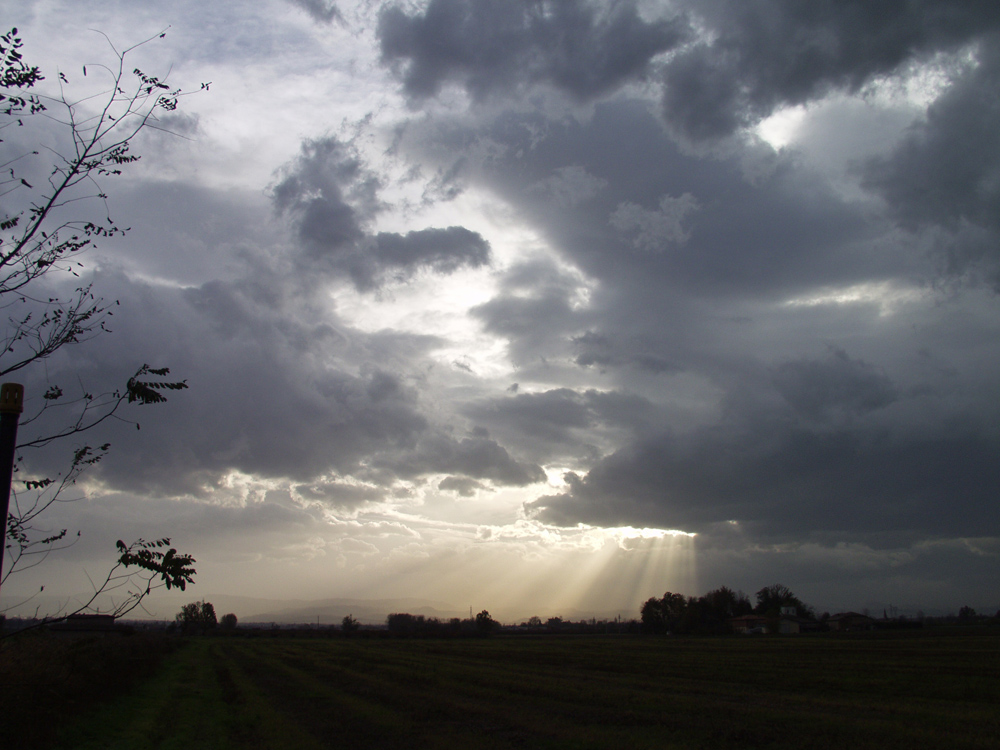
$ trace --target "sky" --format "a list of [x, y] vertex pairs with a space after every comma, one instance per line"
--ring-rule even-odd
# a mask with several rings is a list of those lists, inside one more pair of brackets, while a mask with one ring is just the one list
[[[992, 614], [1000, 605], [1000, 7], [994, 0], [839, 1], [835, 0], [431, 0], [427, 2], [236, 0], [227, 3], [1, 0], [4, 25], [20, 30], [25, 58], [47, 76], [40, 89], [90, 93], [112, 52], [166, 31], [128, 58], [191, 94], [133, 144], [142, 161], [101, 185], [116, 222], [132, 230], [87, 252], [81, 273], [105, 299], [118, 300], [111, 332], [63, 350], [23, 376], [29, 407], [50, 383], [92, 391], [113, 389], [144, 362], [188, 381], [166, 404], [138, 409], [93, 437], [113, 446], [46, 523], [80, 531], [78, 543], [8, 581], [5, 599], [45, 590], [70, 602], [107, 568], [117, 539], [166, 537], [197, 559], [196, 597], [418, 599], [510, 619], [586, 612], [636, 615], [643, 600], [669, 590], [696, 596], [723, 585], [749, 593], [779, 581], [820, 612], [867, 608], [947, 613], [967, 604]], [[58, 471], [73, 443], [25, 458], [28, 472]]]

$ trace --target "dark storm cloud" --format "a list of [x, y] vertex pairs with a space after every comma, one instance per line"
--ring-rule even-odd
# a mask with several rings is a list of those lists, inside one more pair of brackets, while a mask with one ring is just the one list
[[[880, 597], [897, 585], [934, 602], [994, 590], [1000, 521], [998, 296], [977, 280], [986, 274], [1000, 289], [1000, 109], [1000, 5], [994, 0], [623, 0], [405, 0], [348, 7], [337, 0], [289, 0], [291, 26], [257, 12], [234, 45], [225, 3], [205, 7], [190, 56], [243, 81], [250, 70], [269, 101], [289, 101], [288, 73], [314, 93], [329, 88], [366, 94], [382, 104], [353, 129], [370, 141], [316, 137], [278, 174], [268, 194], [209, 187], [241, 180], [216, 171], [247, 152], [255, 162], [288, 147], [266, 116], [234, 144], [213, 141], [246, 112], [210, 107], [201, 116], [166, 123], [176, 132], [209, 141], [212, 156], [185, 172], [187, 140], [154, 135], [159, 183], [130, 178], [128, 196], [112, 196], [113, 216], [136, 227], [123, 249], [108, 241], [85, 261], [102, 295], [120, 301], [108, 335], [56, 355], [25, 384], [36, 404], [49, 381], [92, 390], [121, 382], [145, 361], [190, 384], [160, 407], [127, 407], [120, 421], [88, 434], [113, 443], [110, 456], [94, 468], [96, 497], [70, 512], [98, 519], [57, 524], [184, 535], [205, 549], [290, 558], [331, 534], [352, 536], [357, 549], [377, 550], [363, 536], [388, 530], [423, 554], [427, 539], [455, 539], [453, 523], [515, 523], [514, 497], [531, 517], [573, 528], [579, 523], [689, 529], [700, 590], [781, 580], [815, 604], [833, 592], [854, 609], [862, 590]], [[490, 265], [490, 240], [504, 253], [490, 274], [477, 273], [476, 307], [447, 319], [462, 340], [368, 327], [416, 308], [427, 286], [358, 298], [343, 288], [375, 292], [422, 275]], [[422, 212], [481, 210], [486, 237], [461, 226], [415, 226], [408, 211], [389, 216], [389, 194]], [[743, 130], [790, 105], [805, 105], [783, 124], [788, 147], [777, 149]], [[310, 102], [296, 123], [335, 122], [360, 100]], [[398, 192], [367, 154], [381, 148], [403, 181]], [[564, 490], [546, 489], [547, 471], [569, 472]], [[441, 319], [434, 303], [405, 326]], [[384, 523], [398, 502], [412, 521]], [[340, 13], [377, 36], [351, 34]], [[400, 112], [393, 89], [422, 111]], [[627, 555], [650, 549], [634, 539]], [[937, 96], [924, 113], [917, 100]]]
[[663, 106], [666, 119], [678, 132], [695, 141], [723, 137], [772, 113], [779, 106], [801, 104], [838, 90], [854, 92], [878, 76], [894, 73], [907, 64], [926, 60], [936, 52], [952, 52], [1000, 26], [1000, 6], [990, 0], [897, 0], [877, 3], [835, 0], [687, 0], [681, 6], [705, 32], [705, 40], [676, 55], [665, 65]]
[[686, 25], [674, 20], [645, 21], [639, 16], [634, 2], [615, 2], [608, 8], [595, 3], [572, 0], [550, 0], [541, 3], [522, 0], [432, 0], [422, 12], [411, 14], [392, 4], [380, 13], [378, 31], [383, 61], [399, 67], [407, 94], [416, 98], [432, 96], [448, 81], [459, 81], [476, 99], [536, 82], [549, 83], [583, 100], [609, 91], [625, 82], [645, 75], [652, 57], [679, 46], [689, 34]]
[[380, 184], [377, 176], [366, 168], [350, 146], [334, 138], [303, 142], [301, 155], [286, 169], [281, 179], [272, 189], [272, 197], [277, 210], [295, 212], [298, 222], [298, 232], [313, 259], [345, 253], [364, 237], [362, 224], [371, 219], [378, 210], [377, 194]]
[[502, 279], [500, 294], [489, 301], [470, 310], [470, 314], [481, 321], [485, 330], [510, 340], [510, 357], [516, 365], [530, 364], [539, 357], [559, 355], [554, 342], [564, 340], [566, 331], [572, 331], [580, 325], [579, 314], [574, 310], [573, 301], [580, 288], [578, 280], [562, 272], [548, 260], [535, 260], [515, 265], [506, 271]]
[[414, 478], [431, 473], [446, 473], [472, 479], [488, 480], [497, 485], [524, 486], [545, 480], [544, 471], [536, 464], [517, 460], [502, 446], [487, 436], [479, 435], [458, 439], [442, 433], [426, 435], [414, 451], [390, 457], [381, 458], [374, 462], [377, 467], [390, 469], [395, 475], [405, 478]]
[[450, 273], [463, 266], [478, 267], [490, 263], [490, 246], [482, 236], [462, 227], [454, 226], [443, 229], [428, 229], [408, 232], [404, 235], [393, 233], [380, 233], [376, 236], [374, 256], [380, 264], [408, 271], [418, 267], [426, 267], [438, 273]]
[[990, 496], [1000, 477], [996, 458], [1000, 440], [973, 429], [955, 429], [950, 434], [904, 435], [878, 430], [809, 430], [774, 421], [761, 421], [742, 429], [712, 428], [681, 439], [669, 436], [638, 442], [600, 462], [584, 477], [567, 474], [568, 492], [527, 503], [526, 508], [544, 521], [572, 526], [579, 522], [613, 526], [626, 523], [698, 531], [726, 521], [738, 521], [763, 538], [779, 541], [807, 538], [810, 534], [850, 536], [876, 529], [884, 533], [991, 535], [1000, 528], [1000, 513]]
[[[175, 395], [168, 406], [139, 415], [149, 423], [136, 444], [101, 469], [118, 486], [138, 491], [201, 494], [228, 471], [306, 481], [325, 473], [353, 474], [367, 455], [384, 451], [412, 449], [428, 425], [415, 391], [398, 374], [379, 367], [378, 342], [339, 325], [329, 316], [310, 321], [308, 309], [297, 309], [286, 301], [276, 310], [260, 300], [253, 287], [214, 282], [178, 293], [107, 280], [127, 308], [145, 310], [146, 321], [129, 320], [102, 343], [114, 348], [104, 354], [109, 365], [128, 357], [170, 364], [173, 373], [187, 377], [191, 389]], [[186, 331], [192, 346], [161, 343], [170, 329]], [[124, 425], [113, 430], [112, 442], [134, 441]], [[366, 362], [360, 371], [347, 363], [354, 358]], [[84, 368], [84, 377], [98, 379]]]
[[814, 418], [826, 416], [832, 413], [865, 413], [888, 405], [897, 399], [898, 393], [892, 381], [869, 363], [852, 359], [842, 350], [834, 349], [826, 360], [802, 360], [786, 362], [776, 367], [773, 373], [773, 383], [778, 392], [801, 414]]
[[[644, 101], [614, 100], [598, 104], [588, 120], [548, 120], [537, 113], [506, 113], [476, 126], [480, 135], [503, 147], [480, 166], [481, 180], [513, 205], [583, 272], [632, 296], [647, 287], [660, 296], [668, 288], [710, 295], [793, 295], [816, 283], [845, 284], [897, 271], [901, 264], [918, 264], [923, 259], [895, 257], [868, 244], [881, 229], [863, 205], [843, 199], [826, 182], [788, 157], [770, 154], [771, 161], [764, 173], [749, 180], [745, 160], [757, 157], [755, 152], [705, 160], [686, 153], [673, 142]], [[555, 175], [567, 164], [578, 166], [603, 187], [580, 204], [569, 204], [556, 194], [548, 197], [534, 187]], [[487, 321], [524, 319], [512, 309], [528, 307], [515, 299], [494, 302], [498, 310], [480, 309]], [[470, 133], [457, 128], [427, 134], [452, 146], [476, 141]], [[569, 314], [555, 309], [561, 292], [543, 295], [553, 325], [562, 324]], [[410, 131], [414, 138], [425, 137], [416, 126]], [[530, 298], [540, 307], [541, 291]], [[622, 221], [630, 216], [644, 226]]]
[[483, 423], [508, 423], [527, 435], [551, 443], [565, 443], [570, 441], [570, 430], [584, 428], [591, 424], [592, 418], [582, 395], [573, 390], [563, 388], [535, 394], [521, 394], [501, 399], [494, 399], [467, 409], [468, 415]]
[[[493, 148], [469, 176], [509, 202], [566, 264], [536, 261], [506, 268], [498, 295], [471, 311], [489, 332], [506, 339], [521, 388], [509, 398], [477, 401], [463, 410], [505, 444], [526, 447], [550, 465], [581, 467], [565, 493], [528, 504], [540, 519], [556, 523], [671, 527], [703, 531], [732, 519], [742, 522], [748, 540], [861, 539], [877, 531], [909, 539], [946, 534], [996, 533], [998, 519], [985, 491], [998, 480], [992, 454], [1000, 445], [989, 419], [994, 403], [974, 372], [993, 372], [991, 300], [956, 304], [952, 314], [920, 299], [936, 281], [940, 257], [934, 244], [900, 231], [895, 220], [857, 190], [848, 198], [824, 176], [790, 155], [750, 146], [704, 159], [676, 145], [644, 103], [611, 99], [595, 106], [585, 119], [547, 119], [542, 112], [477, 112], [434, 128], [431, 122], [406, 134], [416, 149], [439, 147], [449, 160], [468, 155], [479, 137]], [[634, 388], [659, 409], [635, 410], [615, 426], [594, 414], [585, 388], [522, 393], [525, 382], [556, 383], [571, 367], [616, 392]], [[624, 204], [648, 231], [642, 247], [613, 220]], [[588, 187], [571, 200], [554, 188], [568, 174]], [[986, 230], [987, 203], [970, 190], [967, 204]], [[969, 123], [984, 145], [983, 177], [990, 175], [991, 135]], [[949, 373], [935, 370], [916, 353], [924, 348], [935, 362], [951, 362]], [[913, 137], [927, 138], [939, 117], [914, 128]], [[940, 101], [944, 107], [962, 91], [963, 76]], [[988, 61], [966, 74], [986, 81]], [[902, 293], [899, 313], [891, 305], [897, 288]], [[602, 441], [612, 427], [622, 427], [613, 441]], [[597, 445], [620, 445], [604, 457]], [[526, 370], [544, 359], [553, 368]], [[978, 162], [965, 154], [958, 164]]]
[[[769, 316], [768, 306], [827, 289], [889, 279], [921, 279], [931, 267], [923, 254], [906, 252], [881, 237], [892, 225], [873, 217], [864, 205], [844, 199], [814, 173], [776, 155], [768, 172], [747, 180], [741, 157], [702, 159], [685, 153], [671, 140], [653, 113], [641, 102], [614, 100], [597, 105], [588, 120], [546, 120], [536, 113], [506, 114], [462, 127], [411, 128], [410, 139], [439, 139], [451, 154], [476, 141], [475, 132], [499, 146], [474, 177], [511, 204], [565, 261], [563, 266], [540, 258], [503, 269], [499, 293], [470, 311], [488, 332], [506, 339], [512, 364], [520, 368], [567, 367], [571, 362], [591, 375], [617, 378], [652, 377], [664, 380], [685, 373], [737, 382], [742, 374], [732, 368], [755, 368], [757, 364], [734, 362], [736, 352], [722, 342], [754, 339], [762, 356], [780, 358], [779, 346], [751, 315]], [[613, 219], [624, 203], [652, 213], [687, 194], [699, 205], [683, 217], [684, 243], [666, 237], [658, 248], [635, 247], [634, 236], [615, 227]], [[567, 164], [599, 189], [574, 202], [536, 187], [565, 174]], [[545, 377], [570, 377], [565, 370]]]
[[[381, 276], [424, 268], [445, 274], [462, 265], [481, 265], [489, 259], [489, 247], [480, 236], [461, 227], [370, 235], [362, 227], [380, 209], [377, 178], [341, 143], [326, 141], [306, 144], [303, 155], [272, 189], [271, 202], [298, 217], [296, 244], [283, 239], [259, 196], [242, 196], [249, 205], [181, 184], [135, 186], [137, 200], [155, 199], [157, 211], [167, 217], [182, 212], [186, 221], [143, 222], [136, 247], [129, 245], [92, 279], [108, 298], [121, 300], [110, 323], [114, 332], [51, 359], [47, 371], [26, 386], [36, 402], [50, 382], [72, 388], [121, 385], [143, 362], [171, 368], [171, 379], [187, 379], [190, 389], [168, 394], [169, 403], [162, 407], [126, 408], [100, 437], [111, 441], [113, 453], [95, 469], [109, 488], [157, 495], [202, 497], [226, 489], [226, 475], [233, 471], [297, 483], [301, 497], [342, 508], [384, 497], [398, 480], [417, 480], [432, 472], [519, 486], [539, 480], [540, 467], [514, 459], [501, 444], [481, 437], [458, 441], [443, 436], [426, 415], [425, 378], [428, 354], [445, 342], [434, 336], [393, 331], [361, 332], [340, 319], [331, 304], [327, 286], [319, 284], [312, 254], [360, 241], [368, 249]], [[62, 469], [63, 452], [27, 458], [33, 468], [54, 473]], [[116, 269], [153, 268], [158, 283], [145, 283]], [[216, 275], [193, 285], [188, 279]]]
[[572, 340], [574, 349], [577, 353], [574, 361], [582, 367], [595, 367], [599, 368], [629, 366], [655, 374], [675, 372], [680, 369], [679, 365], [663, 355], [641, 352], [645, 347], [639, 342], [622, 342], [619, 336], [608, 336], [592, 331], [588, 331]]
[[302, 261], [309, 269], [349, 276], [359, 291], [371, 291], [389, 280], [404, 280], [422, 269], [446, 275], [464, 266], [475, 267], [490, 263], [490, 244], [479, 234], [458, 226], [411, 231], [404, 235], [384, 232], [372, 235], [366, 227], [383, 207], [379, 198], [381, 179], [363, 163], [351, 146], [333, 138], [304, 142], [301, 155], [288, 167], [272, 189], [272, 199], [279, 212], [291, 214], [303, 249]]
[[[338, 319], [325, 292], [317, 292], [313, 278], [287, 259], [265, 203], [256, 196], [227, 197], [174, 182], [169, 187], [138, 185], [135, 195], [156, 200], [157, 211], [166, 216], [185, 215], [185, 221], [164, 221], [137, 229], [138, 243], [130, 243], [91, 278], [106, 298], [120, 300], [108, 325], [113, 332], [59, 352], [26, 388], [36, 403], [48, 384], [60, 384], [71, 397], [79, 388], [95, 393], [121, 385], [142, 363], [171, 368], [170, 379], [187, 379], [189, 390], [168, 393], [169, 403], [162, 406], [126, 406], [118, 415], [130, 421], [105, 423], [98, 440], [111, 440], [113, 452], [96, 470], [111, 487], [168, 495], [209, 493], [229, 471], [308, 482], [321, 475], [357, 473], [365, 457], [382, 452], [411, 450], [429, 425], [411, 375], [431, 350], [443, 344], [437, 337], [389, 331], [363, 334]], [[48, 471], [60, 471], [67, 451], [52, 450], [25, 460]], [[145, 283], [113, 269], [143, 264], [168, 283]], [[24, 427], [24, 438], [42, 429], [41, 423]], [[190, 285], [190, 275], [219, 277]], [[146, 254], [158, 252], [156, 265], [146, 264]], [[344, 492], [330, 490], [331, 503]], [[348, 178], [346, 193], [356, 189]]]
[[[76, 359], [70, 365], [83, 382], [115, 382], [131, 373], [121, 369], [146, 359], [157, 366], [169, 363], [174, 377], [186, 377], [191, 389], [170, 394], [170, 404], [122, 413], [144, 423], [139, 434], [132, 423], [115, 423], [105, 435], [118, 449], [96, 471], [117, 489], [155, 494], [200, 496], [222, 486], [223, 477], [232, 470], [263, 477], [292, 479], [301, 497], [344, 508], [382, 497], [397, 480], [416, 480], [433, 473], [520, 487], [545, 479], [540, 466], [513, 457], [504, 446], [482, 433], [456, 440], [429, 422], [413, 372], [440, 341], [432, 337], [394, 332], [366, 334], [343, 325], [331, 311], [314, 307], [307, 295], [293, 293], [264, 296], [256, 283], [215, 281], [184, 290], [140, 285], [121, 276], [104, 274], [99, 283], [122, 300], [122, 309], [143, 311], [143, 315], [124, 317], [113, 335], [87, 343], [92, 359]], [[49, 381], [65, 382], [63, 362], [53, 361]], [[321, 478], [333, 475], [361, 479], [363, 487]], [[183, 342], [169, 334], [175, 329], [187, 332]], [[288, 282], [272, 275], [268, 283], [278, 287]], [[42, 384], [32, 385], [31, 393], [41, 393]]]
[[477, 491], [486, 488], [483, 484], [474, 480], [464, 477], [449, 476], [439, 482], [438, 488], [443, 491], [449, 491], [454, 492], [462, 497], [474, 497]]
[[462, 410], [464, 414], [503, 439], [505, 443], [519, 446], [522, 450], [544, 462], [558, 461], [564, 463], [582, 455], [592, 459], [600, 452], [592, 443], [604, 431], [623, 431], [632, 436], [645, 432], [656, 422], [661, 410], [647, 399], [635, 394], [589, 389], [582, 392], [567, 388], [559, 388], [530, 394], [516, 394], [472, 402]]
[[676, 5], [674, 18], [643, 21], [633, 3], [614, 3], [608, 12], [596, 4], [558, 0], [546, 3], [522, 3], [499, 0], [434, 0], [421, 12], [409, 14], [397, 6], [388, 6], [380, 15], [378, 32], [383, 60], [399, 69], [406, 92], [412, 97], [434, 96], [446, 81], [459, 82], [475, 98], [507, 92], [531, 83], [547, 82], [582, 100], [612, 91], [624, 83], [647, 74], [654, 55], [675, 52], [661, 67], [664, 116], [674, 131], [695, 142], [724, 137], [767, 116], [782, 106], [803, 104], [836, 91], [856, 92], [870, 82], [979, 40], [989, 43], [989, 33], [1000, 26], [1000, 8], [991, 0], [898, 0], [876, 3], [835, 0], [684, 0]]
[[892, 154], [870, 160], [864, 168], [864, 184], [885, 198], [894, 214], [904, 226], [912, 230], [938, 225], [954, 233], [953, 262], [957, 271], [962, 272], [969, 263], [985, 256], [995, 286], [1000, 287], [1000, 108], [1000, 35], [985, 38], [980, 48], [976, 65], [968, 67], [928, 109], [926, 118], [913, 126]]
[[348, 508], [360, 506], [368, 502], [383, 500], [386, 493], [382, 488], [372, 486], [347, 484], [340, 482], [322, 482], [309, 484], [296, 485], [295, 490], [303, 500], [341, 508]]
[[315, 21], [326, 24], [330, 24], [334, 21], [342, 21], [343, 17], [339, 9], [336, 4], [327, 0], [288, 0], [291, 4], [299, 7], [306, 11]]

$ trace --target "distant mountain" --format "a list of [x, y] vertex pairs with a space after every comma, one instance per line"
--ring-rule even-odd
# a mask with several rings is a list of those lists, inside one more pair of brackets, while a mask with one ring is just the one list
[[384, 624], [388, 614], [402, 612], [445, 620], [454, 617], [468, 617], [468, 612], [462, 612], [445, 603], [412, 598], [398, 599], [367, 600], [359, 599], [333, 599], [305, 601], [272, 602], [270, 609], [241, 617], [238, 611], [234, 610], [241, 622], [252, 623], [274, 622], [278, 623], [333, 624], [339, 625], [345, 616], [351, 615], [363, 624]]

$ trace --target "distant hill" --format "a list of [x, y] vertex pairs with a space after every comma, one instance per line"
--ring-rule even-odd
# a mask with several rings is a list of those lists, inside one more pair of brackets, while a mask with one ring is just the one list
[[455, 617], [468, 617], [468, 612], [463, 612], [446, 603], [411, 598], [399, 599], [366, 600], [358, 599], [334, 599], [307, 601], [274, 602], [267, 610], [240, 617], [240, 622], [253, 623], [274, 622], [278, 623], [339, 624], [345, 616], [351, 615], [363, 624], [384, 624], [389, 613], [403, 612], [446, 620]]

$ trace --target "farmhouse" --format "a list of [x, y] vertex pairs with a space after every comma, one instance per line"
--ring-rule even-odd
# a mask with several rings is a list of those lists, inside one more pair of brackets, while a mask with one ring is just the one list
[[731, 629], [735, 633], [747, 634], [764, 633], [768, 632], [767, 628], [768, 618], [759, 615], [750, 614], [732, 618], [728, 621]]
[[775, 633], [787, 635], [818, 630], [818, 624], [813, 620], [795, 616], [793, 607], [790, 612], [784, 607], [782, 613], [778, 618], [752, 614], [731, 618], [728, 622], [731, 629], [734, 633], [749, 634], [760, 634]]
[[874, 630], [877, 622], [872, 618], [866, 615], [853, 612], [843, 612], [831, 616], [827, 621], [828, 628], [832, 631], [857, 631]]

